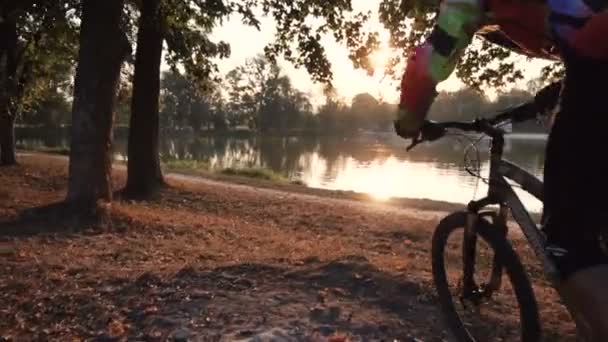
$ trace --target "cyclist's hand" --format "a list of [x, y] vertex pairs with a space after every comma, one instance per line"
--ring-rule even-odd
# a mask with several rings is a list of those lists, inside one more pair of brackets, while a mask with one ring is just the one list
[[417, 128], [413, 129], [407, 125], [404, 125], [401, 121], [397, 120], [395, 121], [394, 122], [394, 127], [396, 134], [405, 139], [415, 139], [419, 137], [421, 132], [421, 128]]
[[405, 139], [416, 139], [420, 136], [422, 128], [424, 124], [424, 119], [419, 119], [420, 115], [417, 115], [410, 113], [405, 109], [401, 108], [398, 114], [398, 119], [394, 121], [394, 127], [396, 134]]
[[446, 129], [440, 125], [431, 121], [425, 121], [424, 123], [416, 135], [408, 135], [408, 137], [411, 137], [411, 145], [406, 149], [409, 151], [421, 143], [425, 141], [433, 141], [438, 139], [444, 136], [446, 132]]

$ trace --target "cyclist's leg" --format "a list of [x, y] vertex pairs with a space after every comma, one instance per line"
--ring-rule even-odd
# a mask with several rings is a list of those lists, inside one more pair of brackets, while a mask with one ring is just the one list
[[594, 341], [608, 341], [608, 257], [602, 250], [599, 240], [599, 232], [608, 226], [608, 200], [608, 164], [605, 160], [608, 144], [608, 102], [603, 98], [608, 95], [603, 85], [608, 79], [608, 63], [570, 56], [566, 60], [567, 74], [562, 97], [561, 110], [556, 118], [548, 141], [545, 169], [545, 228], [548, 238], [548, 252], [552, 254], [563, 276], [560, 294], [573, 315], [577, 315], [577, 325], [583, 330], [587, 324], [595, 335]]
[[571, 313], [582, 336], [588, 341], [599, 342], [608, 341], [608, 324], [606, 315], [608, 314], [608, 295], [606, 292], [606, 286], [608, 286], [608, 265], [604, 264], [582, 269], [572, 274], [558, 290], [563, 301]]

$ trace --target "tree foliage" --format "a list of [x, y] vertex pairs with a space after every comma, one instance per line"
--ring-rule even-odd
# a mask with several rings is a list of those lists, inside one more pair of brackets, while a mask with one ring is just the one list
[[247, 60], [245, 65], [236, 68], [227, 74], [222, 82], [208, 81], [200, 83], [195, 79], [177, 72], [165, 72], [163, 78], [163, 86], [161, 122], [164, 127], [169, 128], [189, 127], [196, 131], [213, 128], [222, 130], [231, 127], [244, 126], [262, 131], [277, 131], [284, 132], [301, 127], [311, 115], [312, 107], [308, 98], [305, 94], [294, 88], [289, 77], [284, 74], [280, 67], [262, 56]]
[[[379, 44], [377, 32], [364, 32], [363, 25], [369, 18], [369, 13], [353, 13], [351, 0], [333, 0], [329, 1], [317, 0], [298, 0], [294, 1], [262, 0], [258, 2], [262, 7], [264, 13], [273, 17], [277, 26], [277, 33], [274, 42], [267, 46], [265, 50], [267, 56], [272, 59], [279, 55], [283, 55], [287, 61], [293, 62], [296, 67], [305, 67], [314, 80], [329, 83], [332, 79], [331, 64], [326, 55], [325, 48], [321, 41], [323, 35], [330, 33], [338, 43], [344, 43], [350, 50], [349, 57], [356, 67], [371, 70], [371, 64], [369, 60], [369, 54], [375, 50]], [[314, 25], [315, 20], [310, 19], [315, 19], [320, 24]]]
[[298, 127], [313, 110], [307, 95], [294, 88], [290, 79], [275, 62], [262, 56], [258, 56], [247, 61], [245, 65], [230, 71], [227, 76], [228, 95], [230, 103], [229, 108], [237, 111], [239, 117], [250, 126], [262, 131], [285, 131]]
[[[328, 35], [348, 48], [350, 59], [355, 67], [364, 69], [371, 74], [374, 69], [369, 57], [380, 45], [379, 34], [370, 30], [364, 25], [371, 19], [371, 13], [354, 13], [351, 0], [299, 0], [293, 1], [261, 0], [230, 1], [226, 0], [167, 0], [169, 33], [167, 39], [169, 50], [166, 58], [171, 66], [183, 62], [190, 75], [206, 77], [218, 70], [212, 59], [230, 56], [229, 42], [212, 42], [207, 38], [211, 30], [232, 15], [240, 15], [244, 24], [260, 28], [260, 15], [272, 18], [276, 27], [275, 39], [264, 50], [265, 56], [274, 62], [279, 56], [308, 71], [313, 80], [331, 85], [333, 75], [323, 42], [324, 36]], [[414, 0], [381, 0], [378, 9], [379, 21], [390, 34], [389, 45], [395, 53], [384, 72], [398, 78], [406, 57], [427, 37], [434, 24], [438, 9], [437, 2]], [[522, 66], [514, 58], [513, 52], [476, 35], [472, 44], [466, 49], [456, 68], [456, 76], [475, 89], [486, 87], [499, 88], [523, 78]], [[558, 77], [564, 72], [561, 63], [553, 63], [543, 70], [544, 80]]]
[[11, 165], [16, 163], [14, 126], [17, 118], [47, 97], [57, 95], [58, 88], [65, 83], [63, 71], [70, 68], [75, 54], [75, 27], [72, 13], [75, 4], [70, 0], [64, 2], [23, 0], [5, 0], [0, 3], [0, 165]]
[[[77, 14], [75, 1], [52, 1], [7, 1], [0, 5], [0, 14], [3, 30], [7, 36], [1, 37], [3, 41], [0, 48], [0, 88], [8, 106], [8, 114], [15, 117], [36, 105], [37, 101], [42, 101], [48, 96], [55, 96], [58, 89], [67, 90], [70, 82], [70, 71], [75, 63], [77, 35], [78, 26], [75, 19]], [[15, 30], [11, 33], [11, 26]]]
[[195, 80], [175, 71], [163, 73], [161, 104], [162, 104], [161, 117], [161, 126], [168, 128], [190, 127], [196, 131], [200, 131], [204, 128], [208, 129], [214, 122], [214, 118], [222, 110], [220, 101], [215, 91], [208, 85], [200, 85]]
[[329, 97], [327, 102], [315, 111], [307, 95], [294, 87], [290, 79], [277, 64], [261, 55], [247, 60], [245, 64], [228, 72], [221, 82], [209, 82], [202, 84], [184, 74], [167, 72], [163, 75], [161, 105], [161, 124], [164, 129], [172, 130], [190, 128], [194, 131], [205, 129], [223, 130], [227, 129], [247, 128], [259, 132], [268, 132], [282, 134], [291, 134], [305, 132], [309, 134], [353, 134], [360, 130], [389, 130], [396, 105], [383, 102], [366, 93], [356, 95], [350, 105], [339, 99]]
[[[429, 113], [429, 119], [439, 121], [471, 121], [480, 117], [489, 117], [510, 107], [529, 101], [533, 96], [538, 86], [544, 82], [541, 78], [530, 82], [528, 90], [516, 89], [512, 89], [506, 92], [499, 93], [494, 102], [479, 92], [472, 89], [464, 89], [453, 92], [440, 92], [432, 106]], [[513, 127], [514, 131], [532, 133], [546, 133], [549, 128], [535, 121], [528, 121], [523, 123], [517, 124]]]
[[240, 16], [243, 23], [261, 29], [260, 16], [272, 18], [276, 28], [275, 40], [263, 49], [266, 57], [273, 62], [279, 57], [283, 57], [297, 67], [304, 67], [315, 81], [331, 84], [333, 76], [330, 63], [322, 39], [327, 34], [332, 35], [338, 42], [343, 43], [349, 48], [349, 56], [356, 67], [372, 70], [369, 56], [379, 45], [378, 33], [374, 32], [364, 32], [363, 25], [369, 18], [370, 13], [354, 13], [351, 0], [296, 0], [292, 1], [270, 0], [164, 0], [163, 7], [166, 18], [167, 35], [166, 40], [168, 49], [166, 55], [167, 63], [174, 68], [181, 64], [188, 74], [195, 78], [206, 79], [218, 70], [214, 59], [230, 56], [230, 42], [215, 42], [209, 39], [210, 31], [232, 15]]
[[21, 123], [28, 125], [41, 126], [47, 128], [54, 128], [71, 123], [70, 110], [70, 104], [63, 93], [57, 92], [50, 92], [43, 97], [21, 115]]

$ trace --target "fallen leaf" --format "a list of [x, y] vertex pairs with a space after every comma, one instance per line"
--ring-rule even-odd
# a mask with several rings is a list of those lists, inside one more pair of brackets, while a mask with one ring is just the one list
[[113, 319], [108, 325], [108, 335], [113, 338], [116, 338], [121, 336], [125, 334], [125, 326], [122, 322]]
[[154, 314], [158, 312], [158, 307], [154, 306], [149, 306], [151, 307], [146, 308], [144, 312], [147, 314]]

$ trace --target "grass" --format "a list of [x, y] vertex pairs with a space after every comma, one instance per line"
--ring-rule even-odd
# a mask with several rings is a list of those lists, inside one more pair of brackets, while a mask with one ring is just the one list
[[[274, 171], [264, 168], [227, 168], [220, 170], [213, 170], [208, 162], [195, 160], [168, 159], [161, 161], [164, 168], [168, 170], [190, 174], [195, 174], [203, 172], [215, 172], [223, 175], [244, 177], [286, 184], [290, 184], [302, 186], [306, 185], [302, 180], [292, 180]], [[21, 146], [20, 149], [28, 151], [32, 151], [52, 154], [69, 155], [70, 151], [67, 147], [54, 147], [34, 146], [36, 147]]]
[[56, 147], [36, 146], [17, 146], [17, 148], [25, 151], [29, 151], [47, 153], [52, 154], [67, 155], [71, 154], [69, 148], [65, 147]]
[[300, 180], [291, 180], [290, 183], [294, 185], [305, 186], [306, 186], [306, 183], [304, 181]]
[[278, 173], [268, 169], [262, 168], [241, 168], [237, 169], [233, 168], [227, 168], [220, 171], [221, 174], [231, 176], [236, 176], [262, 180], [277, 183], [289, 184], [303, 186], [307, 185], [303, 181], [299, 180], [292, 180]]
[[288, 179], [281, 175], [271, 170], [262, 168], [245, 168], [239, 169], [231, 168], [227, 168], [220, 171], [221, 174], [233, 176], [238, 176], [259, 179], [271, 181], [275, 181], [282, 182], [288, 181]]
[[234, 176], [267, 181], [278, 183], [298, 185], [305, 186], [305, 183], [300, 180], [292, 180], [278, 173], [266, 168], [227, 168], [219, 170], [215, 169], [215, 171], [206, 161], [188, 160], [168, 160], [163, 162], [163, 166], [168, 170], [192, 174], [213, 172], [228, 176]]
[[162, 162], [163, 166], [170, 170], [179, 171], [208, 171], [210, 168], [210, 164], [204, 161], [192, 160], [184, 160], [173, 159], [167, 160]]

